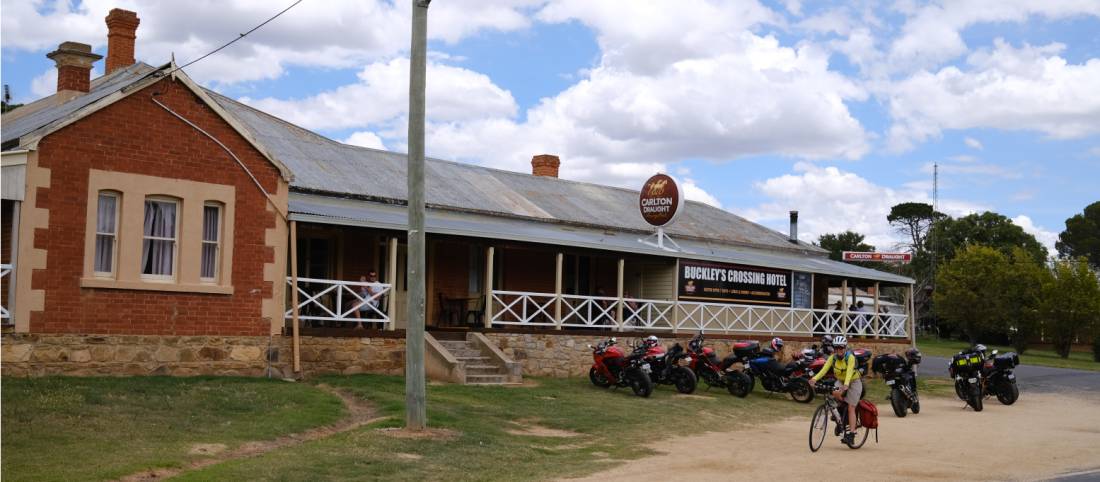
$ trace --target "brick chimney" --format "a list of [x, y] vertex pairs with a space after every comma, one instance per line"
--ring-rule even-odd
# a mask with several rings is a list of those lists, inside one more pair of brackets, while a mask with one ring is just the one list
[[67, 93], [73, 97], [82, 93], [87, 93], [90, 88], [90, 79], [92, 66], [94, 62], [102, 58], [102, 56], [92, 53], [90, 45], [76, 42], [62, 42], [58, 49], [47, 54], [47, 57], [54, 61], [58, 72], [57, 85], [58, 94]]
[[532, 175], [537, 176], [552, 177], [557, 178], [559, 171], [560, 161], [559, 156], [547, 154], [543, 154], [539, 155], [535, 155], [531, 160], [532, 168]]
[[105, 74], [110, 74], [116, 70], [130, 66], [135, 63], [135, 50], [136, 30], [140, 22], [135, 12], [116, 8], [111, 10], [105, 19], [108, 29], [108, 50], [105, 70]]

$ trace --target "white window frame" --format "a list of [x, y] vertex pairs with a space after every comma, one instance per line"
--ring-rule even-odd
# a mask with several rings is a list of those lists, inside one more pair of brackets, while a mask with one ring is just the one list
[[[146, 236], [144, 233], [144, 225], [142, 228], [142, 247], [144, 250], [144, 243], [146, 239], [155, 240], [169, 240], [173, 242], [172, 259], [172, 275], [157, 275], [144, 273], [144, 262], [139, 268], [140, 277], [144, 280], [162, 282], [174, 282], [179, 272], [179, 256], [181, 245], [180, 241], [181, 235], [180, 231], [182, 214], [182, 203], [180, 199], [167, 196], [158, 196], [152, 195], [145, 197], [144, 201], [149, 201], [171, 203], [175, 205], [176, 211], [174, 231], [175, 238], [165, 238]], [[145, 214], [143, 201], [142, 219], [144, 219]]]
[[[224, 223], [224, 218], [225, 209], [223, 204], [219, 202], [208, 201], [203, 204], [203, 217], [199, 228], [203, 232], [200, 247], [199, 266], [200, 276], [200, 281], [206, 283], [217, 283], [220, 277], [222, 247]], [[205, 211], [207, 207], [216, 209], [217, 215], [216, 239], [212, 241], [205, 240]], [[202, 276], [202, 269], [204, 249], [209, 243], [214, 245], [214, 277], [206, 277]]]
[[[118, 270], [118, 261], [120, 253], [118, 247], [118, 241], [120, 229], [120, 212], [122, 208], [122, 197], [120, 192], [109, 190], [100, 190], [96, 198], [96, 212], [95, 235], [93, 253], [93, 275], [97, 277], [108, 278], [114, 278]], [[115, 198], [114, 223], [114, 233], [101, 232], [98, 230], [99, 206], [98, 202], [99, 198], [105, 196]], [[102, 235], [112, 236], [111, 248], [111, 264], [110, 271], [104, 272], [95, 270], [95, 259], [99, 257], [96, 249], [98, 246], [98, 237]]]

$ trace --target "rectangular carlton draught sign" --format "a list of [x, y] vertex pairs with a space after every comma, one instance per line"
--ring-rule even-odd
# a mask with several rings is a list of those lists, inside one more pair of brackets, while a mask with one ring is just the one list
[[685, 301], [695, 301], [758, 304], [791, 306], [791, 272], [782, 270], [749, 266], [687, 260], [681, 260], [678, 276], [679, 299]]

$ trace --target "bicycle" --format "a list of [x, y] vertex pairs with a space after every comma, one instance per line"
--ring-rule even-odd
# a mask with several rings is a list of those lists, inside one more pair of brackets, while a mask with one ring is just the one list
[[[841, 437], [847, 424], [847, 402], [837, 401], [832, 395], [834, 384], [822, 381], [815, 386], [815, 392], [824, 395], [825, 402], [815, 410], [811, 420], [811, 425], [809, 433], [809, 445], [811, 452], [816, 452], [821, 448], [828, 430], [829, 419], [835, 424], [834, 436]], [[869, 430], [862, 425], [859, 412], [857, 411], [857, 422], [854, 436], [851, 441], [843, 441], [851, 449], [858, 449], [863, 446], [869, 436]]]

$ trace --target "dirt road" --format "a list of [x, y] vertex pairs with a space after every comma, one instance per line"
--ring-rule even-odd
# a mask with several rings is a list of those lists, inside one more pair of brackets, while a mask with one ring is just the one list
[[900, 419], [894, 416], [886, 400], [876, 404], [880, 407], [879, 444], [874, 444], [874, 433], [862, 449], [852, 450], [841, 444], [838, 438], [830, 436], [818, 453], [809, 452], [807, 440], [811, 407], [807, 407], [807, 416], [729, 433], [711, 433], [675, 438], [652, 446], [664, 454], [632, 461], [582, 480], [621, 480], [625, 477], [642, 477], [646, 480], [675, 479], [742, 480], [890, 480], [907, 479], [936, 480], [1032, 480], [1073, 471], [1100, 467], [1100, 399], [1053, 394], [1023, 394], [1014, 406], [1004, 406], [990, 398], [984, 411], [976, 414], [955, 398], [925, 398], [921, 414]]

